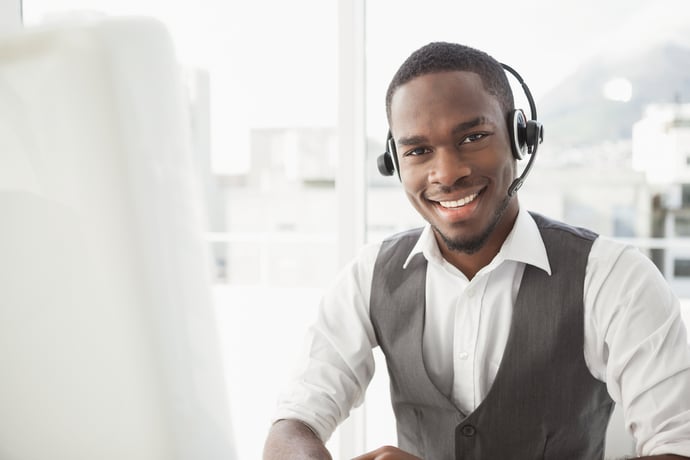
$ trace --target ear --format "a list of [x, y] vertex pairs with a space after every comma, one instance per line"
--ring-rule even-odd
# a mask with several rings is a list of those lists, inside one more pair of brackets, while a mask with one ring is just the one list
[[507, 122], [509, 137], [511, 144], [511, 148], [513, 156], [516, 160], [520, 160], [524, 158], [528, 150], [527, 141], [527, 129], [528, 123], [524, 113], [521, 109], [514, 109], [508, 116]]

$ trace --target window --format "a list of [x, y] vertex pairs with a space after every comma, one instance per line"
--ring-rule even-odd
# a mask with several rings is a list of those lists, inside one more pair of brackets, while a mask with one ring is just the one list
[[675, 236], [687, 237], [690, 236], [690, 216], [684, 215], [677, 215], [675, 218]]
[[[402, 61], [414, 50], [431, 41], [451, 41], [477, 47], [515, 68], [522, 76], [535, 97], [539, 116], [545, 128], [545, 137], [533, 170], [518, 194], [522, 206], [577, 225], [585, 225], [604, 235], [619, 237], [642, 237], [651, 236], [653, 195], [656, 189], [650, 186], [646, 169], [637, 170], [632, 167], [634, 152], [640, 152], [652, 163], [668, 157], [670, 171], [676, 170], [673, 157], [661, 155], [661, 143], [650, 141], [644, 150], [647, 130], [641, 129], [637, 139], [632, 139], [633, 125], [643, 118], [645, 107], [650, 104], [671, 101], [675, 91], [683, 92], [683, 100], [690, 100], [687, 69], [666, 80], [657, 66], [639, 66], [640, 62], [664, 62], [664, 68], [674, 68], [674, 52], [681, 56], [690, 56], [690, 41], [685, 31], [690, 24], [689, 5], [679, 1], [666, 1], [652, 5], [641, 1], [585, 2], [515, 2], [491, 0], [475, 8], [465, 3], [431, 0], [421, 8], [417, 2], [405, 1], [393, 4], [372, 1], [367, 3], [367, 135], [368, 141], [367, 238], [373, 241], [396, 230], [421, 224], [412, 212], [396, 177], [380, 178], [374, 166], [375, 158], [384, 151], [387, 129], [384, 100], [388, 83]], [[390, 425], [386, 398], [386, 382], [375, 382], [381, 392], [368, 407], [371, 448], [383, 440], [391, 443], [395, 439], [387, 429]], [[628, 454], [630, 443], [623, 435], [616, 443], [610, 439], [607, 446], [620, 446], [619, 457]], [[528, 108], [519, 86], [514, 85], [517, 107]], [[659, 81], [664, 90], [656, 91], [647, 86], [649, 81]], [[685, 19], [671, 18], [668, 11], [687, 14]], [[586, 37], [580, 32], [584, 24], [587, 30]], [[683, 264], [675, 270], [685, 273]], [[653, 20], [656, 27], [648, 29]]]
[[26, 27], [81, 18], [94, 19], [110, 16], [151, 16], [163, 22], [173, 37], [178, 58], [188, 77], [190, 106], [200, 164], [206, 167], [209, 246], [214, 257], [216, 314], [225, 356], [224, 360], [236, 449], [239, 459], [259, 459], [281, 382], [285, 382], [301, 346], [302, 333], [315, 316], [320, 291], [334, 275], [339, 265], [339, 211], [336, 187], [338, 136], [338, 1], [332, 0], [229, 2], [213, 0], [166, 2], [158, 0], [24, 0], [24, 18]]
[[[191, 0], [175, 2], [156, 0], [23, 0], [24, 21], [27, 26], [78, 16], [145, 15], [159, 18], [171, 31], [181, 63], [189, 74], [189, 96], [200, 157], [207, 161], [208, 239], [216, 276], [215, 296], [218, 325], [223, 342], [230, 402], [239, 460], [259, 458], [276, 394], [302, 344], [295, 340], [314, 318], [320, 292], [354, 250], [344, 240], [361, 231], [369, 242], [423, 223], [406, 199], [397, 178], [379, 177], [375, 158], [384, 151], [388, 127], [383, 102], [389, 80], [405, 57], [418, 46], [437, 40], [460, 42], [483, 49], [520, 72], [534, 95], [546, 136], [534, 169], [519, 193], [522, 206], [577, 224], [587, 224], [603, 234], [616, 237], [649, 236], [653, 216], [652, 197], [664, 193], [664, 185], [648, 183], [647, 171], [633, 168], [637, 154], [644, 159], [669, 159], [671, 154], [657, 157], [660, 144], [632, 135], [648, 104], [668, 102], [675, 93], [690, 101], [685, 56], [690, 43], [688, 6], [686, 0], [663, 0], [652, 3], [639, 0], [549, 2], [545, 0], [521, 3], [504, 0], [488, 0], [475, 7], [462, 2], [431, 1], [366, 2], [365, 11], [343, 12], [356, 3], [345, 0], [249, 1]], [[370, 448], [396, 443], [382, 356], [377, 355], [377, 375], [369, 390], [365, 415], [360, 414], [364, 435], [350, 436]], [[365, 172], [350, 161], [350, 169], [343, 168], [343, 141], [366, 144]], [[349, 206], [360, 190], [360, 181], [366, 185], [366, 216]], [[366, 71], [361, 89], [344, 60], [346, 54]], [[688, 260], [675, 260], [672, 276], [689, 276]], [[341, 121], [350, 118], [355, 132], [364, 125], [362, 139], [344, 132]], [[514, 84], [517, 107], [529, 108], [518, 84]], [[688, 236], [690, 223], [676, 220], [677, 235]], [[350, 28], [350, 39], [342, 39], [342, 29]], [[639, 66], [640, 62], [660, 62], [658, 66]], [[682, 204], [689, 204], [684, 185]], [[365, 53], [355, 49], [362, 39]], [[648, 83], [663, 74], [667, 80]]]
[[636, 236], [635, 231], [635, 209], [631, 207], [619, 206], [615, 206], [612, 208], [613, 216], [613, 236], [620, 237], [632, 237]]
[[690, 207], [690, 184], [682, 184], [681, 187], [681, 199], [682, 207], [685, 208]]
[[690, 259], [681, 259], [679, 258], [674, 260], [674, 265], [673, 276], [675, 277], [690, 278]]

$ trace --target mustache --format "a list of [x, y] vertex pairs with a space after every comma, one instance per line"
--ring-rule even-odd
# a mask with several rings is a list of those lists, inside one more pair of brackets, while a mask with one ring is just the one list
[[464, 180], [459, 180], [459, 181], [450, 186], [446, 185], [436, 185], [432, 188], [427, 189], [427, 194], [450, 194], [456, 192], [469, 190], [474, 189], [481, 191], [485, 188], [487, 184], [483, 182]]

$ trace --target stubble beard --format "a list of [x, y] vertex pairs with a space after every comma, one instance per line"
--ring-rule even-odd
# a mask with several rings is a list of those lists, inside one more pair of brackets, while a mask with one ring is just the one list
[[507, 194], [495, 211], [492, 219], [482, 232], [478, 235], [474, 237], [463, 238], [461, 237], [453, 239], [442, 233], [438, 227], [432, 225], [434, 232], [441, 237], [448, 249], [452, 251], [468, 254], [473, 254], [480, 250], [486, 243], [498, 224], [505, 212], [510, 202], [511, 197]]

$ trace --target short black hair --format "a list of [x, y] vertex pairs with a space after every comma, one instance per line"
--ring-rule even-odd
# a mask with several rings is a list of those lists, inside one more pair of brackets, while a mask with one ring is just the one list
[[480, 77], [486, 91], [496, 97], [502, 110], [506, 115], [514, 109], [514, 101], [512, 91], [503, 67], [499, 62], [485, 52], [463, 45], [445, 42], [432, 42], [415, 51], [403, 62], [390, 83], [386, 95], [386, 112], [389, 123], [391, 116], [391, 101], [396, 90], [416, 77], [432, 73], [448, 71], [467, 71], [475, 73]]

